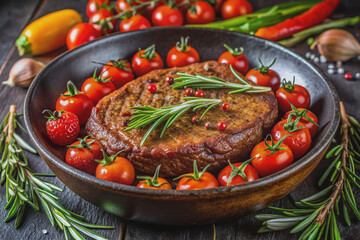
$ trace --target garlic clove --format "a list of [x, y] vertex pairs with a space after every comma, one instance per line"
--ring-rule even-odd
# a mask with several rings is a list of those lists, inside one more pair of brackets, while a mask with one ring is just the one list
[[313, 43], [310, 48], [313, 49], [317, 46], [319, 53], [325, 57], [329, 61], [345, 61], [360, 55], [360, 45], [358, 41], [352, 34], [347, 31], [340, 29], [331, 29], [322, 33]]
[[39, 61], [35, 60], [31, 58], [24, 58], [19, 60], [11, 67], [8, 80], [5, 81], [1, 84], [7, 85], [11, 87], [18, 86], [26, 88], [30, 86], [31, 83], [35, 77], [45, 66], [45, 64]]

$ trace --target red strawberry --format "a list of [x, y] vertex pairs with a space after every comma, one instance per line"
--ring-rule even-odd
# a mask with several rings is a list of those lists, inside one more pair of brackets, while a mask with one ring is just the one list
[[47, 113], [50, 115], [44, 117], [48, 119], [46, 126], [47, 133], [51, 141], [56, 144], [61, 146], [65, 146], [75, 141], [77, 137], [80, 130], [80, 126], [78, 117], [74, 114], [70, 112], [64, 111], [56, 111], [52, 112], [49, 110], [44, 110], [42, 114]]
[[67, 151], [66, 156], [66, 163], [75, 168], [84, 172], [94, 175], [98, 164], [95, 160], [99, 160], [103, 159], [102, 148], [101, 144], [97, 141], [93, 139], [88, 139], [88, 136], [82, 139], [80, 137], [77, 141], [70, 145]]

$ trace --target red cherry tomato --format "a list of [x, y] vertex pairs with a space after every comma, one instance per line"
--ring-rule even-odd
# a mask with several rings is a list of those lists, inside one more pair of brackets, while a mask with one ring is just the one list
[[102, 154], [101, 150], [103, 149], [100, 143], [93, 139], [88, 139], [86, 136], [85, 138], [75, 142], [71, 144], [66, 153], [66, 163], [73, 167], [77, 169], [85, 172], [89, 174], [94, 175], [98, 164], [95, 160], [102, 159]]
[[131, 5], [125, 0], [117, 0], [116, 4], [115, 5], [116, 12], [118, 13], [126, 11], [129, 11], [131, 7]]
[[246, 57], [243, 53], [243, 48], [237, 48], [231, 49], [228, 45], [224, 44], [224, 46], [228, 51], [225, 52], [219, 57], [218, 62], [220, 63], [224, 63], [230, 65], [237, 71], [245, 75], [248, 70], [249, 66], [248, 61]]
[[250, 157], [254, 158], [251, 163], [256, 170], [260, 176], [264, 177], [270, 175], [279, 171], [291, 165], [294, 159], [293, 154], [290, 148], [281, 141], [282, 140], [273, 142], [271, 138], [271, 141], [263, 141], [256, 145], [252, 151]]
[[295, 125], [292, 121], [292, 126], [287, 124], [287, 120], [282, 120], [276, 124], [273, 128], [271, 132], [272, 137], [275, 141], [279, 141], [282, 138], [287, 135], [292, 135], [284, 139], [283, 143], [289, 147], [293, 153], [294, 159], [298, 159], [306, 153], [309, 148], [311, 144], [311, 135], [308, 129], [303, 123], [299, 122]]
[[81, 91], [85, 93], [87, 97], [91, 99], [94, 105], [95, 105], [104, 97], [117, 89], [115, 87], [114, 85], [110, 80], [101, 78], [96, 76], [96, 69], [93, 76], [93, 77], [86, 79], [82, 86]]
[[215, 13], [214, 9], [208, 2], [204, 1], [197, 1], [190, 4], [190, 8], [187, 10], [186, 15], [186, 19], [187, 23], [192, 24], [204, 24], [213, 22], [215, 19]]
[[188, 37], [184, 38], [185, 37], [181, 37], [181, 41], [176, 44], [177, 45], [172, 48], [171, 48], [167, 55], [166, 59], [168, 67], [179, 67], [186, 66], [190, 64], [199, 62], [200, 58], [198, 53], [194, 48], [189, 46], [188, 43]]
[[87, 23], [79, 23], [72, 27], [68, 32], [66, 41], [67, 47], [70, 50], [81, 45], [85, 43], [96, 39], [100, 37], [101, 37], [101, 35], [91, 24]]
[[57, 99], [56, 106], [56, 110], [59, 111], [68, 111], [74, 113], [79, 119], [79, 123], [82, 124], [86, 123], [91, 113], [93, 107], [93, 103], [84, 93], [80, 93], [77, 89], [75, 85], [70, 81], [67, 83], [67, 87], [68, 91], [66, 92]]
[[221, 15], [223, 19], [227, 19], [237, 17], [243, 15], [249, 14], [253, 12], [253, 9], [251, 5], [248, 1], [244, 0], [226, 0], [223, 4], [221, 8]]
[[137, 186], [139, 188], [151, 189], [164, 190], [170, 190], [172, 189], [170, 183], [166, 180], [164, 178], [158, 177], [161, 165], [160, 164], [157, 168], [153, 177], [147, 176], [137, 176], [137, 179], [141, 179], [142, 181], [139, 182]]
[[87, 4], [86, 10], [86, 14], [89, 19], [93, 13], [94, 14], [97, 10], [98, 10], [104, 7], [110, 6], [111, 4], [109, 0], [89, 0]]
[[251, 69], [246, 75], [245, 77], [249, 80], [250, 80], [254, 83], [261, 86], [271, 87], [274, 93], [279, 89], [280, 85], [280, 78], [278, 74], [274, 71], [269, 68], [274, 64], [276, 59], [275, 58], [269, 66], [264, 66], [261, 61], [259, 58], [259, 60], [261, 66], [258, 68]]
[[281, 87], [276, 91], [276, 95], [279, 107], [282, 112], [287, 112], [292, 110], [290, 105], [289, 102], [290, 102], [297, 108], [303, 108], [308, 109], [310, 105], [311, 100], [310, 95], [307, 89], [299, 85], [294, 84], [294, 80], [293, 82], [285, 82], [287, 81], [283, 82]]
[[[109, 21], [105, 19], [114, 16], [112, 12], [108, 10], [104, 9], [101, 9], [93, 13], [89, 19], [89, 23], [101, 34], [108, 34], [114, 31], [116, 26], [116, 19]], [[103, 22], [100, 24], [93, 24], [94, 22], [98, 22], [101, 21]]]
[[100, 179], [107, 181], [118, 183], [126, 185], [131, 185], [133, 182], [135, 178], [135, 170], [133, 165], [130, 161], [125, 158], [121, 157], [117, 157], [116, 155], [110, 156], [110, 157], [106, 155], [104, 151], [103, 152], [104, 156], [100, 163], [97, 165], [95, 176]]
[[149, 21], [144, 17], [140, 15], [135, 15], [127, 19], [122, 20], [120, 24], [120, 32], [125, 32], [139, 30], [149, 28], [151, 28], [151, 25]]
[[162, 5], [162, 6], [157, 7], [152, 14], [152, 22], [154, 26], [182, 26], [184, 21], [183, 16], [180, 10], [178, 9], [172, 8], [166, 5]]
[[178, 183], [176, 190], [193, 190], [204, 189], [215, 188], [219, 186], [219, 184], [216, 178], [210, 173], [206, 172], [206, 170], [210, 165], [206, 166], [203, 170], [203, 171], [199, 173], [197, 167], [196, 160], [194, 160], [194, 162], [193, 169], [194, 167], [193, 173], [190, 173], [182, 175], [174, 179], [175, 180], [181, 179]]
[[294, 120], [299, 116], [303, 116], [304, 112], [306, 111], [305, 116], [300, 119], [300, 123], [301, 121], [309, 130], [312, 137], [314, 137], [317, 131], [318, 127], [318, 119], [315, 114], [308, 110], [304, 108], [296, 108], [291, 111], [287, 112], [283, 117], [283, 119], [287, 119], [290, 115], [291, 113], [292, 117], [292, 121], [296, 121]]
[[141, 50], [134, 55], [132, 61], [132, 66], [134, 71], [138, 77], [143, 75], [153, 70], [158, 69], [162, 69], [163, 67], [163, 62], [160, 56], [156, 51], [155, 53], [155, 44], [154, 44], [144, 50]]
[[[253, 181], [259, 178], [258, 174], [254, 168], [249, 164], [245, 163], [246, 164], [247, 164], [245, 168], [241, 168], [243, 162], [239, 162], [241, 163], [235, 163], [227, 166], [220, 172], [218, 176], [218, 180], [221, 186], [237, 185], [238, 184], [245, 183], [251, 181]], [[237, 173], [229, 182], [229, 179], [232, 172]], [[244, 173], [247, 179], [247, 180], [243, 178], [240, 174], [240, 173]]]
[[132, 81], [134, 78], [133, 70], [132, 69], [130, 63], [126, 60], [121, 61], [120, 59], [116, 61], [111, 61], [104, 66], [101, 71], [100, 75], [102, 79], [108, 79], [113, 83], [116, 88], [120, 88], [128, 82]]

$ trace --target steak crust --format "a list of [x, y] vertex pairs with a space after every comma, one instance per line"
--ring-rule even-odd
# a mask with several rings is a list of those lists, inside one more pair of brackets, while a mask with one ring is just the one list
[[[160, 173], [161, 177], [173, 177], [192, 172], [193, 168], [193, 161], [197, 159], [198, 169], [203, 169], [206, 165], [211, 164], [209, 172], [217, 172], [227, 165], [227, 161], [235, 162], [245, 160], [255, 145], [268, 133], [278, 116], [277, 102], [273, 92], [247, 94], [249, 93], [228, 94], [229, 90], [223, 89], [216, 90], [214, 89], [204, 90], [205, 97], [212, 98], [218, 98], [230, 104], [230, 109], [226, 112], [222, 112], [220, 104], [211, 109], [198, 124], [193, 124], [191, 120], [194, 115], [201, 115], [204, 109], [200, 109], [195, 112], [189, 111], [183, 115], [169, 127], [164, 136], [160, 139], [161, 126], [150, 136], [144, 145], [140, 148], [140, 142], [149, 127], [127, 131], [123, 131], [127, 126], [133, 111], [129, 107], [149, 105], [157, 108], [172, 105], [179, 104], [184, 96], [184, 90], [172, 88], [165, 80], [167, 76], [177, 77], [176, 72], [184, 72], [190, 74], [196, 73], [208, 76], [216, 76], [231, 82], [239, 82], [232, 74], [228, 65], [212, 61], [190, 65], [185, 67], [155, 70], [128, 83], [121, 88], [105, 97], [93, 108], [92, 113], [86, 125], [87, 133], [101, 143], [107, 153], [111, 155], [123, 150], [119, 155], [125, 157], [131, 161], [138, 173], [153, 175], [157, 166], [162, 165]], [[146, 89], [149, 83], [156, 83], [157, 89], [156, 94], [152, 94]], [[226, 131], [219, 131], [215, 125], [220, 121], [225, 121], [227, 125]], [[205, 129], [204, 125], [207, 121], [213, 126], [209, 129]]]

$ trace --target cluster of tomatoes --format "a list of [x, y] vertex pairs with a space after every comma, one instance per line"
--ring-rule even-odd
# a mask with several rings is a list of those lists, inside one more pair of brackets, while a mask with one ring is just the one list
[[[199, 189], [238, 184], [257, 179], [274, 173], [283, 169], [292, 164], [292, 162], [305, 154], [311, 144], [311, 139], [316, 133], [318, 125], [317, 117], [308, 109], [310, 105], [310, 94], [305, 88], [292, 82], [281, 82], [278, 74], [270, 68], [274, 64], [275, 58], [269, 66], [264, 66], [260, 59], [260, 67], [249, 70], [248, 61], [241, 48], [231, 48], [225, 44], [226, 51], [219, 57], [218, 62], [230, 65], [237, 71], [246, 74], [246, 78], [258, 85], [271, 87], [277, 98], [280, 111], [284, 113], [283, 119], [276, 124], [267, 138], [254, 147], [249, 160], [241, 163], [230, 163], [219, 174], [217, 178], [204, 170], [199, 173], [195, 160], [193, 172], [180, 176], [174, 180], [180, 179], [176, 189], [181, 190]], [[46, 127], [49, 138], [54, 143], [61, 146], [67, 146], [66, 161], [71, 166], [105, 180], [129, 185], [133, 184], [135, 177], [134, 167], [130, 161], [117, 155], [107, 156], [98, 140], [85, 138], [77, 139], [81, 125], [87, 122], [93, 107], [100, 99], [134, 79], [135, 75], [140, 76], [156, 69], [165, 67], [162, 58], [155, 50], [155, 44], [144, 49], [134, 54], [131, 63], [126, 60], [116, 60], [105, 63], [98, 77], [95, 69], [93, 76], [85, 80], [80, 91], [70, 80], [67, 85], [67, 91], [58, 98], [55, 112], [45, 110], [48, 120]], [[178, 67], [201, 61], [198, 52], [188, 44], [188, 38], [183, 38], [167, 53], [166, 62], [169, 67]], [[137, 177], [142, 180], [137, 187], [159, 189], [171, 189], [169, 182], [158, 176], [160, 168], [158, 165], [154, 177], [144, 176]], [[195, 91], [189, 88], [184, 91], [186, 96], [204, 97], [205, 93], [199, 89]], [[147, 89], [152, 94], [156, 93], [156, 85], [150, 82]], [[221, 131], [226, 130], [226, 122], [219, 122], [216, 127]], [[229, 104], [223, 103], [221, 107], [224, 112], [230, 109]], [[169, 76], [165, 78], [168, 84], [173, 84], [174, 79]], [[197, 117], [193, 116], [192, 122], [197, 124]], [[206, 123], [204, 128], [210, 128], [210, 124]]]
[[215, 2], [203, 0], [170, 0], [166, 1], [162, 0], [117, 0], [114, 4], [107, 0], [90, 0], [87, 4], [86, 14], [89, 19], [89, 23], [81, 23], [74, 25], [68, 33], [66, 42], [69, 50], [107, 34], [114, 32], [117, 26], [117, 21], [121, 20], [119, 27], [119, 32], [125, 32], [149, 28], [153, 26], [181, 26], [185, 24], [204, 24], [214, 22], [216, 14], [221, 12], [221, 16], [225, 19], [227, 19], [247, 14], [254, 12], [251, 5], [247, 0], [215, 0]]

